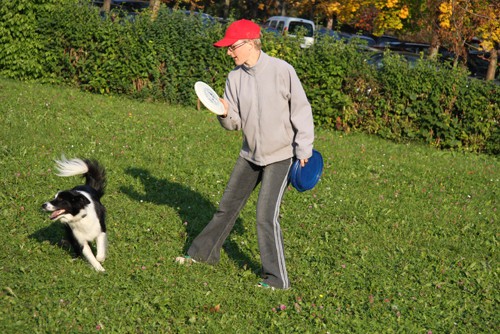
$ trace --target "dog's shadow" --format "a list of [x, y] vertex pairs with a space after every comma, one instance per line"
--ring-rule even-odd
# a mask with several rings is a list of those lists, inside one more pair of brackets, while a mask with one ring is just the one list
[[[147, 169], [130, 167], [125, 169], [125, 173], [135, 178], [140, 180], [144, 188], [144, 193], [139, 193], [131, 186], [124, 186], [120, 187], [120, 191], [136, 201], [142, 201], [149, 202], [160, 205], [167, 205], [176, 209], [181, 220], [185, 222], [187, 236], [183, 251], [186, 252], [190, 245], [190, 243], [201, 231], [211, 219], [216, 209], [212, 202], [205, 198], [200, 194], [184, 185], [155, 177]], [[252, 271], [256, 272], [261, 269], [255, 262], [240, 250], [239, 246], [228, 238], [223, 246], [228, 255], [241, 266], [246, 266]], [[243, 233], [241, 221], [239, 217], [232, 232], [240, 234]]]
[[57, 246], [67, 251], [71, 256], [75, 258], [77, 257], [76, 252], [72, 248], [70, 243], [66, 239], [66, 235], [63, 224], [60, 222], [54, 222], [46, 227], [40, 229], [30, 235], [28, 237], [36, 240], [41, 243], [46, 242], [54, 246]]

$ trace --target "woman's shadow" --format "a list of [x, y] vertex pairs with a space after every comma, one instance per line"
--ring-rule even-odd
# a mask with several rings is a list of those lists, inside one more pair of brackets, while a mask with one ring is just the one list
[[[190, 243], [201, 231], [211, 219], [216, 207], [208, 200], [185, 185], [154, 177], [147, 169], [130, 167], [125, 169], [125, 173], [141, 181], [144, 187], [144, 193], [139, 193], [131, 186], [121, 186], [120, 191], [136, 201], [145, 201], [160, 205], [167, 205], [177, 210], [179, 215], [183, 222], [187, 222], [186, 227], [186, 232], [187, 236], [183, 251], [185, 255], [190, 245]], [[228, 238], [225, 242], [223, 247], [229, 256], [243, 267], [245, 266], [256, 273], [260, 270], [259, 265], [240, 250], [237, 244]], [[239, 234], [243, 233], [242, 224], [241, 220], [238, 218], [233, 231]]]

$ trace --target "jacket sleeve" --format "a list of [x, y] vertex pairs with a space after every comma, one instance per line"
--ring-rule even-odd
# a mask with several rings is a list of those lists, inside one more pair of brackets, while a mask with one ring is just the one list
[[290, 104], [291, 122], [295, 132], [294, 144], [294, 154], [297, 159], [307, 159], [311, 157], [312, 153], [314, 138], [314, 124], [311, 105], [308, 100], [302, 85], [295, 71], [292, 66], [290, 73]]
[[223, 118], [223, 117], [218, 116], [218, 120], [223, 127], [228, 130], [241, 130], [241, 119], [238, 111], [237, 104], [237, 99], [235, 89], [231, 84], [229, 76], [226, 82], [224, 94], [224, 99], [229, 103], [229, 108], [227, 116]]

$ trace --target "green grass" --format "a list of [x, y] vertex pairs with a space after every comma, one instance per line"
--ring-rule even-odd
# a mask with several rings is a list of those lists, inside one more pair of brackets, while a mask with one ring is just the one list
[[[496, 157], [440, 151], [415, 144], [400, 145], [362, 134], [344, 134], [318, 129], [315, 147], [324, 154], [325, 172], [318, 186], [310, 192], [287, 191], [282, 207], [282, 221], [291, 290], [273, 291], [256, 288], [260, 263], [254, 221], [256, 194], [250, 199], [226, 244], [220, 265], [178, 266], [174, 261], [209, 220], [218, 203], [240, 147], [240, 133], [225, 131], [207, 110], [181, 107], [87, 94], [72, 89], [0, 80], [0, 239], [0, 327], [4, 333], [269, 333], [491, 333], [499, 329], [498, 202], [500, 183], [499, 161]], [[60, 190], [79, 184], [82, 179], [55, 177], [53, 160], [63, 153], [68, 157], [96, 158], [107, 167], [109, 182], [103, 202], [108, 208], [109, 255], [104, 265], [106, 273], [96, 273], [84, 259], [73, 260], [70, 251], [57, 245], [63, 234], [60, 223], [51, 223], [39, 206]]]

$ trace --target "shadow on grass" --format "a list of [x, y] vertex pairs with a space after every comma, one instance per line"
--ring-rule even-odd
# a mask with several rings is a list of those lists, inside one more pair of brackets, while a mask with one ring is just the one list
[[67, 251], [72, 257], [76, 257], [76, 253], [72, 249], [70, 244], [65, 238], [66, 235], [65, 230], [65, 226], [60, 222], [52, 222], [51, 224], [45, 227], [40, 229], [33, 233], [28, 237], [36, 240], [41, 243], [48, 242], [52, 245], [57, 246], [62, 249]]
[[[206, 198], [184, 185], [155, 177], [146, 169], [129, 167], [125, 171], [125, 173], [141, 181], [144, 187], [144, 193], [140, 193], [136, 191], [131, 187], [120, 187], [120, 191], [136, 201], [145, 201], [160, 205], [167, 205], [176, 209], [183, 222], [187, 222], [186, 229], [187, 236], [183, 251], [185, 255], [190, 245], [191, 241], [198, 235], [211, 219], [217, 208]], [[256, 263], [239, 249], [238, 244], [228, 239], [223, 246], [228, 255], [241, 266], [246, 266], [256, 273], [260, 270], [259, 264]], [[244, 232], [241, 226], [241, 220], [238, 219], [232, 232], [240, 234]]]

